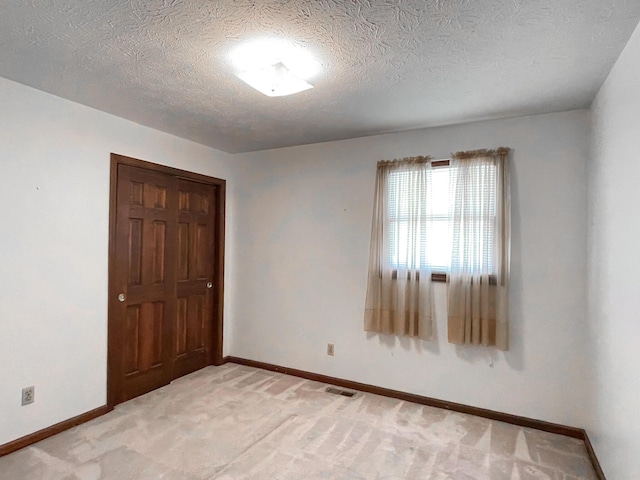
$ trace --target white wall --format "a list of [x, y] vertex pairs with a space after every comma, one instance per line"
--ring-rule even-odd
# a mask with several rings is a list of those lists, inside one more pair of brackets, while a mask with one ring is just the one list
[[[586, 195], [589, 113], [585, 110], [477, 123], [238, 155], [236, 163], [241, 180], [238, 186], [236, 262], [238, 285], [233, 298], [236, 322], [231, 348], [232, 355], [268, 362], [447, 400], [564, 424], [582, 426], [585, 418], [584, 391], [587, 377], [584, 327], [586, 310]], [[426, 342], [366, 334], [362, 328], [376, 160], [426, 154], [442, 159], [453, 151], [500, 146], [513, 147], [513, 237], [511, 331], [511, 350], [505, 352], [447, 344], [444, 311], [444, 285], [437, 285], [437, 341]], [[335, 342], [336, 357], [326, 356], [326, 343]]]
[[592, 107], [593, 133], [591, 162], [589, 166], [589, 284], [588, 288], [589, 310], [590, 357], [594, 360], [590, 368], [593, 372], [592, 393], [593, 402], [588, 431], [606, 475], [615, 480], [640, 479], [640, 214], [638, 210], [640, 205], [640, 27], [638, 27], [602, 87]]
[[[117, 153], [227, 179], [227, 282], [232, 278], [234, 187], [230, 159], [226, 154], [62, 99], [0, 78], [0, 216], [3, 225], [0, 237], [0, 445], [105, 404], [106, 400], [107, 291], [109, 182], [110, 152]], [[36, 391], [35, 404], [20, 407], [21, 388], [34, 384]], [[231, 301], [226, 301], [225, 316], [229, 327]], [[226, 328], [226, 339], [232, 338], [231, 328]]]
[[[560, 423], [581, 426], [585, 423], [587, 373], [584, 330], [586, 278], [586, 158], [588, 151], [589, 112], [579, 111], [463, 125], [231, 156], [0, 78], [0, 216], [4, 224], [0, 247], [0, 445], [105, 404], [106, 366], [109, 154], [113, 152], [227, 179], [227, 211], [225, 321], [225, 353]], [[443, 285], [437, 285], [438, 339], [432, 343], [365, 334], [362, 322], [376, 160], [421, 154], [445, 157], [452, 151], [504, 145], [513, 147], [513, 236], [512, 349], [507, 353], [447, 344]], [[20, 389], [28, 385], [36, 385], [36, 404], [20, 408]], [[325, 356], [327, 342], [336, 343], [336, 357]]]

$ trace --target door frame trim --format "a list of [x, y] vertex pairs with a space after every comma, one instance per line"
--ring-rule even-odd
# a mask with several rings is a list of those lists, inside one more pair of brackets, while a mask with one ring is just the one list
[[162, 173], [189, 180], [214, 186], [216, 198], [215, 206], [216, 222], [216, 238], [214, 238], [214, 282], [217, 287], [213, 302], [212, 315], [212, 346], [208, 361], [209, 365], [220, 365], [224, 364], [223, 353], [223, 328], [225, 226], [226, 180], [137, 159], [111, 152], [110, 175], [108, 270], [108, 329], [107, 362], [107, 405], [111, 408], [116, 405], [114, 388], [117, 373], [114, 366], [113, 344], [116, 330], [112, 320], [117, 307], [117, 292], [115, 292], [115, 263], [118, 166], [126, 165]]

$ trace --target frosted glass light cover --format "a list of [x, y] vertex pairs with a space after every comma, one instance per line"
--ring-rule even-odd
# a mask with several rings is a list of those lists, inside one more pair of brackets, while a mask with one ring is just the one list
[[311, 84], [293, 74], [281, 61], [277, 63], [260, 68], [247, 70], [236, 74], [236, 76], [252, 87], [264, 94], [271, 97], [289, 95], [313, 88]]

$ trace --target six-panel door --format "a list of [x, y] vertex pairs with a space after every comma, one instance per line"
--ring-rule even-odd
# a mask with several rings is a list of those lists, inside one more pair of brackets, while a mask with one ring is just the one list
[[212, 314], [213, 288], [213, 251], [210, 247], [215, 229], [214, 219], [210, 212], [215, 211], [213, 186], [180, 179], [178, 183], [177, 263], [177, 308], [175, 330], [175, 346], [174, 377], [183, 375], [204, 367], [208, 362], [212, 336], [210, 319]]
[[118, 297], [114, 313], [114, 331], [111, 337], [110, 356], [114, 355], [110, 368], [116, 368], [111, 387], [115, 393], [115, 404], [124, 401], [169, 383], [172, 379], [206, 366], [209, 362], [212, 339], [211, 324], [213, 293], [215, 215], [213, 186], [178, 178], [171, 175], [121, 164], [118, 168], [114, 286]]

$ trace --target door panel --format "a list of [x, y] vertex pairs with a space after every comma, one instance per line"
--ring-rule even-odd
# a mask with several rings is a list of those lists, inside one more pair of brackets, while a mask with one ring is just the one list
[[215, 216], [211, 215], [211, 207], [214, 203], [214, 188], [210, 185], [179, 179], [178, 184], [179, 207], [178, 212], [178, 239], [177, 284], [178, 314], [176, 318], [176, 353], [174, 367], [174, 376], [180, 376], [206, 366], [211, 355], [212, 335], [211, 322], [206, 321], [213, 315], [213, 306], [214, 250], [206, 247], [213, 244], [215, 229]]
[[[171, 198], [170, 192], [175, 189], [175, 181], [172, 177], [120, 164], [118, 171], [117, 221], [116, 230], [116, 258], [120, 260], [115, 269], [116, 295], [124, 295], [115, 308], [116, 344], [111, 349], [116, 351], [119, 380], [119, 401], [124, 401], [170, 382], [172, 369], [171, 334], [171, 319], [175, 311], [175, 286], [172, 280], [174, 266], [168, 259], [172, 245]], [[177, 208], [176, 199], [172, 201]]]
[[110, 264], [109, 359], [109, 403], [114, 405], [167, 384], [173, 379], [215, 362], [221, 357], [222, 248], [223, 230], [217, 199], [224, 200], [224, 189], [214, 184], [181, 178], [168, 167], [141, 168], [143, 162], [112, 154], [112, 206]]

